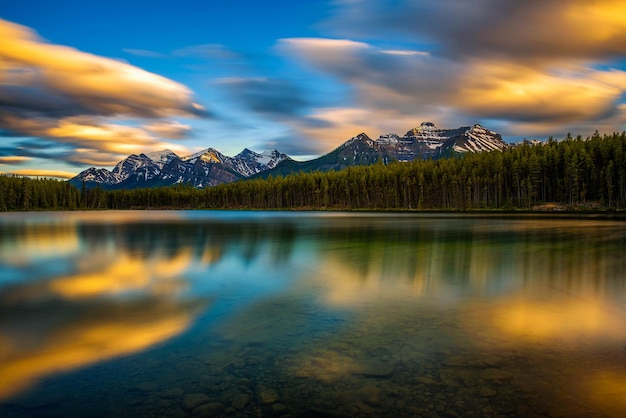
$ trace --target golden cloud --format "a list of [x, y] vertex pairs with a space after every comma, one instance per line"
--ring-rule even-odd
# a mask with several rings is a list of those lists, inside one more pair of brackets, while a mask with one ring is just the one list
[[426, 44], [432, 43], [437, 51], [442, 51], [446, 56], [491, 58], [498, 57], [520, 63], [531, 61], [535, 64], [561, 62], [565, 60], [592, 60], [623, 56], [626, 51], [626, 4], [620, 0], [552, 0], [509, 2], [498, 0], [475, 0], [470, 3], [463, 0], [441, 0], [435, 3], [410, 1], [395, 2], [391, 8], [388, 0], [361, 0], [357, 2], [336, 2], [334, 11], [323, 25], [339, 36], [387, 39], [408, 36], [410, 41]]
[[8, 156], [4, 157], [0, 156], [0, 164], [20, 164], [27, 161], [31, 160], [31, 158], [30, 157], [18, 156]]
[[[175, 139], [183, 138], [191, 128], [178, 122], [166, 120], [141, 125], [131, 120], [145, 118], [160, 119], [175, 116], [206, 116], [204, 108], [192, 100], [192, 92], [183, 85], [158, 75], [120, 61], [95, 55], [69, 47], [46, 42], [29, 28], [0, 19], [0, 95], [4, 98], [0, 107], [0, 126], [15, 134], [48, 138], [84, 150], [64, 157], [74, 163], [88, 163], [103, 160], [110, 164], [120, 154], [175, 147], [161, 141], [160, 137]], [[108, 158], [92, 158], [96, 152], [109, 153]]]
[[46, 43], [28, 28], [0, 19], [0, 59], [2, 63], [0, 79], [3, 84], [41, 89], [41, 95], [57, 95], [73, 104], [76, 109], [67, 109], [65, 111], [80, 110], [79, 114], [115, 115], [146, 117], [160, 117], [176, 115], [194, 115], [198, 113], [191, 99], [191, 92], [187, 87], [161, 76], [146, 71], [126, 63], [94, 55], [65, 46]]
[[[407, 129], [422, 120], [475, 122], [479, 119], [497, 119], [511, 125], [530, 123], [541, 124], [548, 135], [566, 124], [587, 127], [611, 117], [619, 112], [620, 100], [626, 89], [626, 72], [615, 69], [601, 70], [571, 62], [539, 66], [532, 62], [524, 63], [502, 58], [480, 59], [435, 56], [421, 53], [392, 53], [364, 43], [341, 40], [304, 38], [280, 40], [279, 50], [333, 76], [351, 87], [356, 103], [354, 110], [322, 110], [311, 117], [328, 122], [328, 126], [308, 127], [303, 125], [296, 129], [308, 135], [331, 130], [340, 122], [352, 131], [343, 140], [366, 128], [376, 132], [386, 132], [388, 119], [400, 121], [413, 118]], [[616, 121], [617, 126], [623, 125], [624, 119]], [[421, 120], [414, 120], [417, 114]]]
[[181, 139], [185, 137], [191, 129], [191, 126], [183, 124], [177, 121], [160, 121], [162, 122], [157, 122], [146, 125], [145, 129], [158, 136], [164, 138], [177, 139]]
[[0, 174], [14, 174], [19, 176], [34, 177], [48, 177], [69, 179], [75, 177], [76, 173], [61, 170], [33, 169], [22, 169], [18, 170], [14, 170], [6, 173], [0, 172]]
[[188, 149], [183, 146], [163, 142], [153, 135], [147, 130], [160, 130], [164, 132], [169, 129], [170, 137], [174, 136], [176, 130], [183, 131], [190, 127], [174, 122], [163, 122], [156, 124], [150, 124], [143, 127], [135, 127], [107, 122], [109, 119], [86, 116], [69, 117], [56, 120], [41, 118], [30, 119], [7, 115], [2, 115], [0, 121], [6, 128], [29, 135], [43, 137], [75, 147], [72, 153], [65, 158], [70, 161], [85, 164], [112, 165], [129, 154], [157, 150], [170, 149], [176, 152], [186, 153]]
[[479, 62], [469, 66], [465, 74], [460, 75], [459, 92], [452, 100], [458, 107], [469, 113], [488, 115], [493, 118], [543, 121], [548, 120], [555, 124], [589, 120], [601, 118], [614, 109], [624, 90], [626, 79], [626, 72], [611, 71], [610, 73], [585, 68], [560, 71], [538, 71], [532, 68], [501, 62]]

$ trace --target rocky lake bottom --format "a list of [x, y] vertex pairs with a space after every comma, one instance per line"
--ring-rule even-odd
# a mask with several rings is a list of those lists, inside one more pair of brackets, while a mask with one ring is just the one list
[[[213, 416], [352, 417], [618, 417], [626, 415], [626, 328], [624, 260], [616, 255], [623, 253], [625, 233], [620, 224], [550, 223], [525, 222], [469, 220], [470, 235], [458, 232], [468, 228], [468, 219], [412, 219], [408, 229], [405, 220], [372, 230], [380, 218], [365, 222], [369, 245], [357, 231], [364, 227], [362, 218], [340, 234], [334, 227], [321, 233], [317, 221], [307, 227], [282, 224], [268, 233], [268, 223], [215, 235], [215, 224], [203, 231], [194, 215], [194, 228], [206, 241], [190, 238], [185, 224], [159, 230], [124, 227], [103, 230], [78, 229], [78, 242], [94, 240], [88, 250], [111, 251], [116, 260], [128, 252], [142, 260], [134, 271], [130, 260], [121, 271], [131, 270], [135, 282], [109, 266], [101, 277], [90, 266], [82, 274], [54, 271], [26, 284], [19, 277], [23, 270], [6, 262], [13, 253], [0, 245], [0, 259], [14, 280], [0, 287], [0, 415], [4, 417], [208, 417]], [[46, 227], [38, 237], [39, 250], [44, 238], [57, 245], [68, 240], [66, 227]], [[143, 282], [136, 281], [154, 254], [169, 260]], [[103, 235], [116, 238], [117, 245], [102, 244]], [[519, 235], [520, 225], [536, 232]], [[116, 273], [122, 281], [111, 288]], [[589, 226], [596, 232], [582, 233]]]

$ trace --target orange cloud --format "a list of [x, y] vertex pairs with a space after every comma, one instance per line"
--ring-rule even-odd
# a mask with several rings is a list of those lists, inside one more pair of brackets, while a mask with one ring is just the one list
[[31, 158], [30, 157], [16, 156], [9, 156], [5, 157], [0, 157], [0, 164], [18, 164], [31, 160]]
[[77, 107], [66, 111], [81, 110], [80, 114], [119, 115], [146, 117], [160, 117], [178, 115], [197, 115], [198, 112], [191, 98], [191, 92], [187, 87], [168, 79], [123, 62], [90, 54], [65, 46], [46, 43], [28, 28], [0, 19], [0, 37], [3, 41], [0, 45], [0, 57], [2, 73], [0, 82], [14, 86], [37, 87], [41, 86], [43, 95], [59, 95]]
[[[160, 138], [180, 139], [192, 128], [175, 121], [160, 119], [178, 116], [190, 117], [207, 115], [206, 109], [193, 101], [192, 92], [185, 86], [166, 78], [120, 61], [95, 55], [69, 47], [46, 42], [29, 28], [0, 19], [0, 95], [3, 99], [0, 105], [0, 126], [14, 134], [45, 138], [84, 150], [63, 157], [74, 163], [87, 163], [98, 160], [92, 156], [98, 152], [108, 154], [107, 158], [99, 158], [111, 164], [118, 155], [165, 148], [185, 150], [161, 141]], [[151, 123], [141, 122], [146, 118], [159, 120]], [[20, 157], [18, 149], [13, 160]], [[81, 160], [90, 152], [90, 157]]]
[[613, 71], [609, 73], [585, 68], [556, 71], [538, 71], [532, 68], [501, 62], [478, 62], [468, 66], [466, 73], [460, 76], [461, 80], [459, 94], [452, 99], [456, 105], [470, 113], [488, 115], [493, 118], [517, 119], [541, 121], [548, 120], [555, 124], [562, 122], [567, 123], [600, 118], [614, 109], [626, 86], [626, 72]]
[[[433, 120], [439, 124], [448, 122], [469, 124], [479, 119], [498, 119], [512, 126], [527, 123], [543, 124], [544, 132], [560, 131], [564, 125], [587, 127], [611, 117], [618, 112], [621, 98], [626, 89], [626, 72], [614, 69], [601, 70], [571, 62], [539, 65], [535, 62], [519, 62], [503, 58], [475, 59], [437, 56], [416, 52], [392, 53], [364, 43], [343, 40], [282, 39], [278, 46], [279, 51], [331, 75], [350, 86], [356, 103], [352, 110], [322, 109], [310, 117], [328, 123], [309, 126], [297, 121], [293, 122], [297, 129], [307, 135], [330, 133], [340, 124], [350, 129], [350, 133], [342, 136], [344, 140], [367, 128], [372, 135], [386, 132], [389, 120], [401, 121], [411, 120], [406, 129], [423, 120]], [[622, 119], [615, 122], [618, 126], [624, 123]]]
[[175, 121], [161, 121], [146, 125], [145, 128], [152, 133], [160, 137], [174, 139], [181, 139], [185, 137], [191, 129], [191, 126], [183, 124], [179, 122]]
[[109, 165], [114, 164], [129, 154], [150, 151], [168, 149], [185, 154], [189, 150], [183, 146], [162, 141], [148, 130], [159, 130], [163, 133], [169, 129], [170, 138], [176, 136], [175, 131], [184, 131], [190, 128], [177, 122], [162, 122], [141, 127], [135, 127], [107, 122], [105, 118], [96, 118], [88, 116], [70, 117], [57, 120], [45, 119], [29, 119], [21, 118], [10, 115], [0, 116], [0, 121], [6, 128], [29, 135], [43, 137], [76, 147], [65, 159], [84, 164]]
[[0, 172], [0, 174], [14, 174], [19, 176], [36, 177], [49, 177], [70, 179], [76, 175], [76, 173], [65, 171], [60, 170], [32, 169], [22, 169], [20, 170], [15, 170], [6, 173]]

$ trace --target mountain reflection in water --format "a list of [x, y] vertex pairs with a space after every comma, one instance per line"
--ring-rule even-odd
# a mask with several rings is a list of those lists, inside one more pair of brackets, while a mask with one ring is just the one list
[[37, 213], [0, 215], [0, 416], [278, 415], [313, 416], [527, 416], [623, 416], [626, 412], [626, 257], [626, 222], [611, 218], [252, 212], [174, 212]]

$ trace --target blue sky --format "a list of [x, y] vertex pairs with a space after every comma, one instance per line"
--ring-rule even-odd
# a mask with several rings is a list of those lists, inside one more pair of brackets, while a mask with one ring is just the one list
[[243, 1], [123, 1], [94, 2], [72, 1], [1, 2], [0, 8], [0, 172], [68, 177], [90, 166], [109, 167], [129, 154], [169, 148], [182, 155], [212, 146], [231, 157], [246, 147], [259, 151], [276, 148], [299, 159], [323, 154], [362, 131], [374, 138], [386, 132], [402, 134], [427, 119], [444, 128], [479, 123], [502, 134], [505, 139], [563, 137], [569, 132], [585, 135], [626, 130], [626, 4], [621, 0], [586, 1], [580, 0], [507, 1], [503, 0], [427, 0]]

